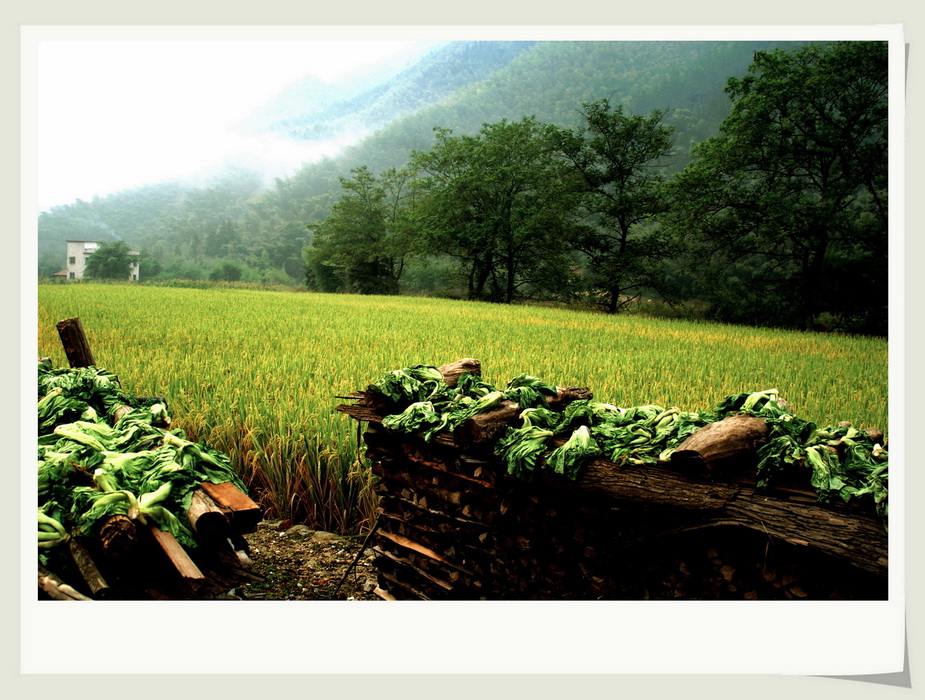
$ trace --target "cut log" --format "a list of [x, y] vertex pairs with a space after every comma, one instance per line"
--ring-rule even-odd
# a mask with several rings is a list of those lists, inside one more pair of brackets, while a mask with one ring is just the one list
[[763, 418], [742, 413], [730, 416], [699, 429], [683, 442], [671, 455], [670, 461], [683, 469], [693, 467], [695, 471], [712, 473], [719, 469], [745, 465], [754, 465], [756, 449], [767, 441], [771, 429]]
[[212, 543], [227, 539], [231, 531], [231, 526], [229, 520], [230, 508], [219, 506], [208, 494], [203, 488], [195, 490], [192, 495], [190, 507], [188, 513], [188, 519], [194, 532], [203, 542]]
[[[496, 408], [468, 419], [453, 431], [453, 442], [460, 447], [468, 447], [485, 444], [494, 441], [509, 427], [516, 424], [522, 409], [518, 403], [509, 401], [504, 401]], [[556, 387], [557, 395], [547, 397], [547, 402], [552, 410], [560, 411], [571, 402], [582, 399], [589, 400], [594, 396], [587, 387]]]
[[56, 575], [40, 564], [39, 563], [37, 574], [38, 589], [44, 592], [50, 597], [55, 600], [73, 601], [78, 600], [88, 601], [92, 599], [81, 593], [66, 583]]
[[56, 327], [71, 368], [88, 367], [96, 364], [88, 341], [79, 318], [70, 318], [57, 322]]
[[444, 382], [451, 387], [455, 387], [460, 376], [467, 372], [477, 376], [481, 376], [481, 369], [480, 360], [473, 358], [465, 358], [443, 365], [438, 368], [444, 378]]
[[99, 538], [101, 548], [106, 558], [118, 559], [134, 551], [138, 542], [138, 536], [135, 524], [126, 515], [115, 515], [108, 518], [101, 526]]
[[704, 481], [668, 468], [664, 465], [618, 465], [602, 460], [592, 460], [576, 482], [557, 475], [542, 475], [539, 481], [554, 489], [594, 494], [619, 501], [677, 507], [704, 514], [698, 525], [735, 525], [775, 536], [787, 542], [831, 554], [863, 570], [880, 575], [887, 574], [887, 532], [880, 518], [873, 510], [854, 503], [819, 503], [813, 491], [791, 489], [790, 493], [776, 494], [772, 489], [765, 493], [743, 482], [716, 483]]
[[111, 592], [110, 588], [93, 559], [85, 543], [79, 537], [71, 537], [68, 542], [69, 550], [74, 561], [93, 598], [100, 600], [109, 597]]
[[207, 482], [202, 482], [201, 487], [206, 493], [218, 506], [227, 509], [230, 518], [231, 528], [238, 533], [253, 532], [262, 518], [262, 512], [258, 504], [251, 499], [230, 482], [217, 483]]

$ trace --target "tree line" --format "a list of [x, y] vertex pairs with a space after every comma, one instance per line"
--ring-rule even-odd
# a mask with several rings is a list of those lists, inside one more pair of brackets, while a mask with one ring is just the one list
[[733, 106], [716, 135], [695, 145], [683, 170], [672, 169], [678, 154], [666, 109], [633, 115], [607, 97], [582, 104], [578, 126], [566, 128], [527, 117], [486, 123], [477, 134], [456, 135], [451, 129], [436, 127], [431, 148], [413, 151], [406, 166], [374, 171], [361, 165], [340, 179], [341, 195], [324, 219], [309, 225], [313, 241], [302, 249], [307, 283], [313, 289], [369, 294], [399, 294], [410, 270], [428, 260], [448, 273], [459, 295], [468, 299], [506, 303], [527, 299], [583, 302], [616, 314], [644, 294], [673, 304], [696, 298], [708, 304], [711, 317], [731, 322], [804, 328], [826, 327], [875, 334], [886, 334], [887, 280], [887, 46], [885, 42], [842, 42], [756, 52], [745, 77], [728, 79], [725, 91]]

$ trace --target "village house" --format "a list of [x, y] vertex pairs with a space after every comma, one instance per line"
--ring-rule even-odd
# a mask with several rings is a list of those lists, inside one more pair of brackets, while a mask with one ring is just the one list
[[[66, 269], [54, 275], [57, 279], [65, 276], [67, 280], [79, 280], [83, 278], [86, 266], [86, 259], [99, 248], [100, 244], [94, 241], [67, 240], [67, 260]], [[139, 269], [139, 259], [140, 253], [136, 251], [129, 251], [129, 255], [133, 258], [130, 265], [128, 279], [134, 281], [138, 281]]]

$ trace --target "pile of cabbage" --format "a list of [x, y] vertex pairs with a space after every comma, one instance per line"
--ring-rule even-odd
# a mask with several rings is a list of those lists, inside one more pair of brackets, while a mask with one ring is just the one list
[[187, 439], [181, 430], [170, 430], [167, 405], [160, 397], [143, 399], [124, 392], [116, 375], [99, 367], [54, 369], [47, 360], [38, 365], [38, 542], [41, 559], [47, 560], [49, 553], [73, 535], [96, 536], [103, 521], [112, 515], [123, 514], [143, 525], [155, 525], [173, 534], [184, 547], [197, 546], [186, 515], [193, 493], [203, 481], [231, 482], [246, 493], [244, 485], [223, 453]]
[[556, 395], [556, 388], [532, 375], [520, 374], [500, 389], [469, 373], [462, 374], [454, 388], [445, 383], [439, 369], [421, 364], [389, 372], [369, 387], [368, 391], [388, 399], [395, 411], [381, 421], [387, 429], [402, 433], [418, 433], [428, 442], [441, 430], [452, 430], [474, 415], [497, 408], [504, 400], [520, 404], [519, 424], [507, 428], [492, 447], [510, 475], [529, 482], [541, 468], [576, 479], [585, 463], [598, 456], [617, 463], [650, 464], [668, 461], [675, 450], [696, 430], [738, 412], [763, 417], [770, 428], [769, 441], [758, 449], [757, 486], [764, 489], [785, 477], [805, 477], [821, 501], [863, 499], [870, 500], [885, 522], [888, 515], [888, 452], [865, 432], [845, 423], [823, 428], [793, 415], [774, 389], [727, 396], [711, 411], [688, 411], [656, 405], [625, 407], [585, 399], [571, 402], [561, 411], [550, 410], [547, 398]]

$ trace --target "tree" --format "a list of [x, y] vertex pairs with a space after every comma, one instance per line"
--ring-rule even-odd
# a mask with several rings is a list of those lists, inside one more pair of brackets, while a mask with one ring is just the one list
[[87, 258], [84, 274], [87, 278], [96, 279], [130, 279], [131, 258], [128, 245], [123, 240], [118, 240], [111, 243], [101, 243], [94, 253]]
[[437, 143], [428, 152], [415, 152], [411, 159], [421, 173], [422, 198], [418, 220], [430, 251], [455, 257], [466, 275], [468, 298], [509, 303], [527, 290], [552, 288], [567, 268], [564, 242], [568, 228], [574, 224], [574, 176], [557, 154], [553, 138], [554, 128], [529, 117], [516, 122], [503, 121], [484, 125], [477, 136], [452, 136], [451, 129], [435, 128]]
[[323, 221], [309, 226], [313, 233], [312, 245], [303, 249], [307, 280], [310, 285], [325, 291], [345, 291], [363, 294], [397, 294], [406, 262], [414, 247], [414, 227], [410, 225], [414, 204], [411, 170], [390, 168], [376, 177], [364, 166], [351, 170], [353, 177], [339, 179], [345, 194], [333, 206], [330, 214]]
[[[821, 312], [853, 315], [856, 329], [885, 331], [887, 222], [887, 45], [882, 42], [843, 42], [826, 45], [812, 45], [793, 51], [757, 52], [745, 78], [729, 78], [726, 90], [734, 104], [718, 135], [701, 144], [675, 186], [677, 206], [674, 227], [691, 243], [691, 252], [706, 281], [704, 288], [726, 320], [771, 323], [812, 328]], [[842, 299], [831, 292], [853, 286], [851, 276], [865, 270], [863, 298]]]
[[209, 275], [210, 281], [239, 281], [242, 277], [242, 270], [240, 266], [228, 261], [223, 261], [212, 269]]
[[559, 147], [580, 178], [583, 194], [581, 201], [589, 224], [577, 230], [571, 243], [586, 256], [586, 286], [602, 294], [609, 313], [615, 313], [639, 295], [644, 287], [664, 287], [660, 264], [673, 252], [665, 236], [651, 225], [651, 218], [667, 209], [660, 168], [672, 153], [672, 128], [663, 124], [664, 111], [656, 110], [646, 117], [624, 114], [622, 106], [611, 107], [608, 99], [582, 105], [582, 125], [574, 130], [562, 130], [556, 135]]

